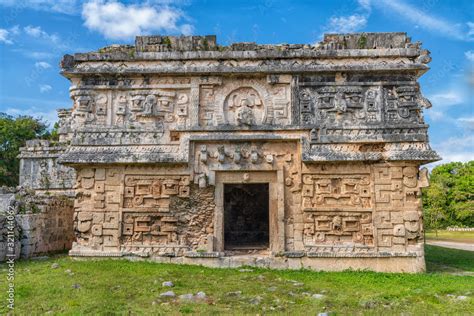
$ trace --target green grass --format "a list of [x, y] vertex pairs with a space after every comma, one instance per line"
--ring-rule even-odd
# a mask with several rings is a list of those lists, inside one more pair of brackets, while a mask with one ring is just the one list
[[[254, 314], [270, 313], [298, 315], [313, 315], [325, 311], [340, 315], [367, 314], [371, 315], [410, 314], [418, 315], [431, 314], [471, 314], [474, 309], [474, 277], [454, 275], [445, 271], [474, 271], [474, 259], [472, 251], [447, 250], [427, 245], [426, 254], [429, 274], [395, 274], [364, 272], [344, 272], [276, 271], [252, 268], [252, 272], [241, 272], [237, 269], [214, 269], [195, 266], [173, 265], [110, 259], [94, 260], [74, 260], [64, 255], [56, 256], [46, 260], [18, 261], [16, 267], [16, 315], [47, 313], [75, 315], [86, 314], [108, 315], [113, 314], [158, 314], [165, 315], [188, 314]], [[208, 295], [207, 301], [198, 303], [183, 303], [177, 300], [160, 298], [159, 294], [168, 290], [161, 286], [162, 282], [172, 280], [176, 286], [171, 289], [178, 295], [203, 291]], [[0, 315], [7, 312], [4, 302], [6, 265], [0, 265], [0, 284], [1, 297]], [[320, 293], [325, 296], [321, 299], [315, 299], [305, 293]], [[251, 299], [261, 296], [261, 303], [257, 305], [250, 304]], [[241, 296], [229, 296], [228, 292], [242, 291]], [[60, 268], [52, 269], [52, 263], [58, 263]], [[463, 301], [457, 297], [468, 296]], [[70, 269], [73, 274], [65, 272]]]
[[427, 267], [428, 271], [454, 271], [459, 270], [463, 271], [474, 272], [474, 252], [470, 251], [464, 251], [460, 250], [441, 247], [426, 245], [425, 248], [425, 255]]
[[463, 232], [442, 230], [438, 230], [438, 233], [437, 237], [435, 231], [427, 231], [426, 234], [426, 239], [429, 240], [435, 240], [452, 241], [457, 242], [474, 243], [474, 231], [472, 232]]

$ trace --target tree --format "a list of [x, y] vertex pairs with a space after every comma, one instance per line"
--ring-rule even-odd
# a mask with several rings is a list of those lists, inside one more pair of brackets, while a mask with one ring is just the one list
[[474, 227], [474, 160], [464, 164], [457, 170], [457, 176], [455, 179], [451, 194], [453, 214], [454, 214], [456, 220], [465, 226]]
[[474, 227], [474, 161], [464, 163], [454, 162], [441, 165], [434, 168], [431, 173], [430, 187], [423, 190], [423, 203], [426, 222], [427, 227], [436, 229], [452, 225]]
[[13, 117], [4, 113], [0, 113], [0, 185], [14, 186], [18, 185], [19, 177], [19, 161], [18, 156], [20, 151], [20, 147], [24, 146], [27, 140], [38, 138], [48, 139], [52, 136], [48, 130], [48, 125], [40, 118], [34, 118], [30, 116], [23, 116]]
[[443, 225], [444, 220], [446, 219], [445, 214], [445, 210], [447, 207], [447, 189], [443, 183], [437, 182], [432, 182], [428, 188], [423, 191], [423, 195], [424, 213], [425, 223], [427, 227], [435, 229], [436, 237], [439, 230]]

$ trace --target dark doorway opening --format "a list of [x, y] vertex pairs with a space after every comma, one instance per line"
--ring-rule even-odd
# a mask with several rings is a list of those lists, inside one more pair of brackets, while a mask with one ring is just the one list
[[268, 248], [269, 244], [269, 187], [268, 183], [257, 183], [253, 184], [224, 184], [224, 244], [226, 250], [249, 249], [263, 249]]

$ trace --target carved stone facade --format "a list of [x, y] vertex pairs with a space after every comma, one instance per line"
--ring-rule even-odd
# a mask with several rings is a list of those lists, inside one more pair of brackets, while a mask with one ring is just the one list
[[[420, 188], [428, 185], [427, 172], [419, 166], [440, 158], [429, 146], [423, 110], [431, 105], [422, 95], [417, 80], [428, 69], [429, 53], [402, 33], [329, 34], [318, 45], [259, 45], [252, 43], [237, 43], [226, 47], [218, 46], [214, 36], [171, 37], [151, 36], [137, 37], [135, 46], [110, 46], [96, 52], [63, 56], [62, 72], [71, 82], [72, 109], [60, 111], [62, 152], [56, 162], [75, 170], [75, 242], [70, 254], [74, 256], [141, 256], [164, 262], [191, 263], [221, 266], [255, 265], [278, 268], [310, 268], [318, 270], [364, 269], [415, 272], [424, 270], [423, 233]], [[245, 191], [245, 184], [263, 184], [264, 203], [248, 203], [267, 208], [269, 224], [241, 226], [239, 235], [259, 236], [251, 227], [264, 227], [268, 243], [236, 249], [227, 246], [224, 236], [229, 223], [224, 215], [231, 197], [225, 187], [232, 184]], [[237, 224], [249, 222], [252, 211], [233, 215]], [[246, 208], [245, 201], [238, 201], [241, 207]]]

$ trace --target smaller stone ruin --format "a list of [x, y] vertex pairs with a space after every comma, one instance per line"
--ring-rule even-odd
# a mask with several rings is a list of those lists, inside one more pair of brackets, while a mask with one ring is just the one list
[[[5, 261], [8, 255], [14, 254], [15, 258], [27, 258], [70, 249], [74, 240], [73, 221], [74, 206], [72, 188], [75, 177], [74, 170], [57, 164], [58, 153], [64, 148], [48, 141], [40, 140], [27, 141], [25, 148], [21, 148], [20, 161], [20, 186], [14, 188], [0, 187], [0, 262]], [[9, 247], [13, 237], [15, 247]], [[14, 221], [9, 216], [14, 213]]]

